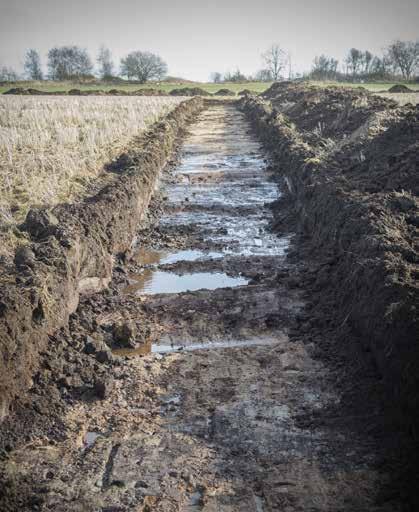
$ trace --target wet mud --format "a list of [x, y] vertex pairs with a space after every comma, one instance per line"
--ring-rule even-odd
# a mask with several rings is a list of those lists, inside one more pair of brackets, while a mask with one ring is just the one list
[[[233, 103], [210, 104], [190, 127], [175, 164], [166, 170], [149, 213], [149, 226], [139, 231], [132, 259], [118, 262], [109, 290], [85, 298], [71, 318], [69, 326], [54, 334], [56, 343], [44, 355], [42, 371], [35, 377], [26, 412], [36, 403], [39, 410], [22, 417], [21, 439], [15, 439], [2, 455], [1, 472], [4, 484], [0, 494], [4, 510], [77, 511], [232, 511], [402, 511], [399, 499], [392, 491], [392, 475], [379, 436], [373, 428], [360, 429], [349, 417], [344, 394], [319, 344], [300, 335], [307, 327], [309, 301], [297, 261], [286, 257], [294, 236], [291, 228], [283, 236], [271, 229], [275, 224], [273, 204], [285, 192], [246, 118]], [[363, 425], [376, 426], [367, 415]]]

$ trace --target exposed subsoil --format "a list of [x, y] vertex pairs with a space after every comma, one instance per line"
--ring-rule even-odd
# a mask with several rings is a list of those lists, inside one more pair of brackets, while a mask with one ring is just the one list
[[[327, 280], [328, 264], [320, 257], [311, 264], [297, 255], [296, 222], [278, 225], [278, 201], [284, 191], [277, 169], [269, 163], [243, 114], [231, 103], [210, 104], [191, 127], [175, 164], [167, 169], [148, 213], [148, 226], [138, 233], [137, 250], [130, 261], [122, 259], [115, 267], [109, 289], [82, 299], [68, 326], [51, 336], [29, 393], [2, 427], [0, 510], [115, 511], [389, 511], [404, 511], [393, 441], [387, 430], [382, 383], [368, 354], [361, 353], [346, 322], [334, 325], [334, 303], [318, 302], [319, 274]], [[333, 340], [339, 338], [340, 346], [347, 340], [349, 350], [337, 350]]]

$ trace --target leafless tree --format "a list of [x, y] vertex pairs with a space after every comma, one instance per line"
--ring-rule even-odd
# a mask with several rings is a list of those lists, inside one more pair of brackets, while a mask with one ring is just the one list
[[19, 79], [19, 75], [11, 68], [7, 66], [0, 66], [0, 81], [11, 82], [17, 81]]
[[25, 72], [29, 79], [36, 80], [42, 80], [43, 78], [40, 55], [35, 49], [28, 49], [25, 55], [25, 59], [24, 66]]
[[281, 48], [279, 44], [273, 44], [267, 51], [262, 54], [262, 58], [264, 63], [266, 67], [270, 72], [272, 76], [273, 80], [277, 81], [280, 77], [281, 72], [285, 66], [287, 61], [287, 56], [285, 51]]
[[393, 63], [395, 68], [400, 70], [403, 76], [406, 80], [410, 79], [415, 69], [419, 63], [419, 41], [414, 42], [412, 41], [406, 41], [396, 40], [387, 48], [387, 58]]
[[355, 48], [351, 48], [347, 56], [345, 61], [347, 65], [348, 71], [349, 69], [353, 77], [354, 77], [359, 74], [358, 73], [363, 59], [363, 52]]
[[362, 60], [364, 68], [363, 72], [367, 75], [368, 74], [369, 74], [372, 62], [374, 57], [372, 53], [367, 50], [362, 54]]
[[311, 78], [319, 80], [332, 80], [336, 78], [337, 74], [338, 60], [334, 59], [333, 57], [329, 57], [322, 54], [322, 55], [315, 57], [311, 74]]
[[248, 81], [247, 80], [247, 78], [239, 69], [235, 69], [237, 70], [233, 72], [227, 72], [224, 76], [224, 81], [227, 82], [239, 83]]
[[270, 69], [260, 69], [255, 75], [255, 79], [256, 81], [267, 82], [273, 81], [272, 73], [271, 73]]
[[167, 65], [160, 56], [159, 56], [150, 52], [135, 51], [128, 54], [125, 58], [121, 59], [121, 74], [130, 78], [137, 78], [142, 84], [152, 79], [162, 79], [167, 73]]
[[210, 80], [214, 83], [221, 83], [222, 81], [222, 74], [219, 72], [212, 72], [210, 76]]
[[81, 48], [77, 46], [64, 46], [60, 47], [55, 47], [49, 50], [48, 55], [48, 61], [49, 77], [54, 80], [62, 80], [89, 76], [92, 72], [93, 66], [86, 49]]
[[103, 45], [102, 45], [99, 50], [97, 58], [97, 62], [99, 66], [99, 72], [102, 79], [110, 78], [113, 76], [114, 66], [112, 59], [112, 55], [110, 50]]

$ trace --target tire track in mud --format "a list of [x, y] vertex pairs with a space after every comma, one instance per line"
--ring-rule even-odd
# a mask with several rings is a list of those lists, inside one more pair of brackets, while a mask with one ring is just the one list
[[[138, 251], [128, 287], [122, 292], [120, 309], [116, 306], [98, 326], [109, 327], [123, 312], [124, 296], [137, 301], [155, 321], [158, 334], [149, 347], [117, 354], [126, 355], [108, 368], [115, 384], [102, 401], [79, 401], [72, 405], [63, 421], [67, 438], [47, 451], [41, 441], [13, 459], [43, 486], [42, 510], [161, 511], [316, 511], [391, 510], [375, 502], [386, 475], [375, 469], [376, 458], [372, 441], [333, 423], [317, 421], [327, 409], [340, 406], [339, 390], [332, 389], [328, 371], [316, 357], [316, 346], [288, 339], [288, 331], [295, 328], [304, 303], [299, 290], [287, 278], [290, 268], [284, 257], [290, 239], [280, 239], [269, 231], [270, 212], [268, 204], [278, 197], [278, 188], [243, 115], [232, 104], [221, 102], [202, 112], [184, 142], [180, 163], [160, 186], [167, 198], [166, 211], [157, 229], [158, 235]], [[81, 448], [81, 436], [95, 431], [93, 444]]]

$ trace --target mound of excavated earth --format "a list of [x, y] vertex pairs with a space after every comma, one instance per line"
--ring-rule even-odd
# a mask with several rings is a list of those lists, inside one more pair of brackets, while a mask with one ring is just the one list
[[406, 86], [402, 84], [396, 84], [389, 89], [388, 92], [393, 93], [410, 93], [414, 92], [413, 90]]
[[[287, 186], [286, 193], [275, 206], [276, 228], [283, 234], [292, 225], [299, 232], [301, 249], [320, 266], [310, 284], [318, 297], [317, 310], [333, 310], [332, 326], [340, 327], [347, 325], [360, 344], [364, 353], [370, 354], [386, 386], [389, 411], [394, 428], [408, 445], [407, 458], [411, 455], [418, 427], [419, 379], [416, 369], [419, 362], [418, 323], [418, 265], [419, 119], [418, 106], [397, 107], [392, 101], [377, 97], [365, 91], [337, 88], [321, 89], [300, 84], [275, 84], [262, 96], [269, 101], [256, 98], [244, 98], [242, 107], [252, 121], [254, 128], [269, 149]], [[347, 338], [337, 335], [334, 342], [338, 351], [345, 349], [338, 343], [348, 343]], [[417, 470], [409, 466], [406, 478], [413, 480], [417, 477]]]

